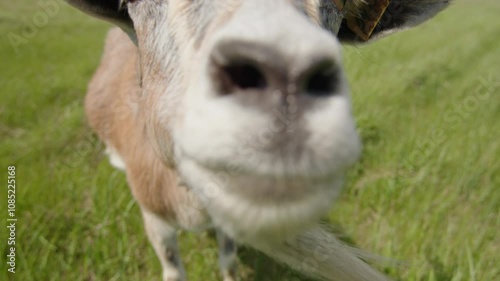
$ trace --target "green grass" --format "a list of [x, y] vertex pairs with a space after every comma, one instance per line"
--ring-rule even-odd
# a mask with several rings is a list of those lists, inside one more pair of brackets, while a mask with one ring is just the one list
[[[340, 226], [348, 239], [361, 248], [398, 261], [378, 266], [396, 280], [415, 281], [500, 281], [500, 71], [500, 3], [496, 0], [460, 1], [428, 24], [366, 46], [344, 48], [345, 64], [352, 87], [354, 109], [364, 144], [364, 154], [359, 164], [351, 171], [342, 196], [330, 214], [330, 222]], [[60, 11], [15, 51], [7, 34], [23, 32], [23, 16], [31, 19], [40, 9], [37, 4], [26, 1], [1, 1], [0, 6], [0, 90], [0, 166], [5, 172], [8, 165], [17, 166], [17, 274], [7, 274], [5, 259], [7, 252], [7, 233], [3, 225], [0, 233], [1, 257], [0, 280], [159, 280], [161, 275], [159, 263], [145, 236], [138, 207], [130, 194], [123, 174], [112, 169], [103, 155], [103, 147], [86, 125], [82, 105], [86, 85], [98, 63], [105, 33], [109, 26], [61, 4]], [[199, 235], [181, 233], [181, 250], [191, 280], [218, 280], [214, 240], [210, 232]], [[296, 275], [252, 250], [242, 249], [241, 260], [242, 280], [288, 280]], [[0, 198], [2, 224], [6, 224], [6, 191], [3, 187]]]

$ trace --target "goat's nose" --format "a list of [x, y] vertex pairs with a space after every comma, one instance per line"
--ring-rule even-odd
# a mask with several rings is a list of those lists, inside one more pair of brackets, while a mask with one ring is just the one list
[[340, 67], [337, 57], [331, 52], [308, 50], [308, 52], [298, 52], [292, 56], [281, 53], [273, 47], [257, 43], [236, 41], [226, 41], [217, 43], [211, 53], [209, 64], [209, 75], [214, 87], [218, 94], [223, 95], [246, 92], [259, 93], [275, 92], [277, 90], [286, 95], [328, 96], [336, 94], [339, 90], [340, 76]]

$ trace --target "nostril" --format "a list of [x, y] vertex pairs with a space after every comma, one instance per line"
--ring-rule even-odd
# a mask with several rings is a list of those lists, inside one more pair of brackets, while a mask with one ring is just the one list
[[256, 67], [252, 65], [248, 64], [240, 63], [242, 64], [237, 64], [225, 66], [221, 67], [220, 78], [223, 84], [223, 88], [229, 91], [240, 90], [258, 89], [259, 90], [266, 88], [267, 82], [263, 73]]
[[333, 63], [329, 62], [325, 62], [318, 65], [312, 69], [306, 77], [304, 90], [307, 94], [315, 96], [326, 96], [334, 94], [336, 92], [339, 81], [338, 68]]
[[261, 92], [269, 87], [273, 78], [274, 74], [272, 70], [273, 63], [268, 63], [270, 59], [275, 57], [273, 49], [255, 42], [242, 41], [234, 39], [223, 39], [214, 46], [211, 52], [208, 67], [208, 73], [213, 84], [218, 94], [226, 95], [245, 91], [257, 91]]

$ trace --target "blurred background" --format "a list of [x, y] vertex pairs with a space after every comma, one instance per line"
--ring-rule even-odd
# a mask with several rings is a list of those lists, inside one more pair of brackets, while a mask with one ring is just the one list
[[[396, 280], [415, 281], [500, 281], [500, 0], [458, 0], [450, 8], [426, 24], [365, 46], [344, 48], [344, 60], [352, 90], [354, 112], [364, 144], [363, 157], [350, 173], [343, 193], [327, 219], [352, 245], [389, 259], [375, 265]], [[83, 111], [83, 100], [87, 84], [100, 59], [104, 37], [110, 25], [92, 18], [57, 0], [21, 1], [0, 0], [0, 164], [4, 181], [0, 197], [1, 228], [0, 235], [0, 280], [161, 280], [160, 265], [144, 233], [140, 213], [126, 185], [124, 174], [113, 169], [103, 154], [103, 147], [86, 123]], [[214, 235], [209, 232], [198, 235], [182, 232], [180, 236], [182, 254], [190, 280], [219, 281]], [[241, 280], [304, 280], [299, 276], [249, 249], [241, 249]], [[16, 212], [16, 274], [8, 274], [6, 261], [9, 250], [7, 224], [7, 168], [10, 164], [16, 166], [17, 193]]]

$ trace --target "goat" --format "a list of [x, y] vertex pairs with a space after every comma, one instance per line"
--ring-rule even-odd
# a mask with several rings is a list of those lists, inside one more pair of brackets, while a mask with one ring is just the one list
[[389, 279], [365, 263], [350, 249], [321, 227], [318, 221], [329, 209], [340, 191], [344, 172], [358, 159], [361, 148], [350, 106], [349, 91], [341, 61], [341, 42], [353, 44], [372, 41], [394, 32], [417, 25], [435, 15], [450, 3], [446, 0], [125, 0], [65, 0], [79, 9], [117, 25], [107, 36], [102, 62], [89, 85], [85, 103], [86, 115], [91, 126], [105, 144], [112, 164], [125, 171], [130, 188], [141, 209], [146, 231], [163, 268], [163, 281], [179, 281], [187, 279], [176, 244], [176, 229], [198, 230], [214, 227], [217, 234], [220, 268], [225, 281], [236, 280], [236, 242], [252, 247], [314, 278], [335, 281], [380, 281]]

